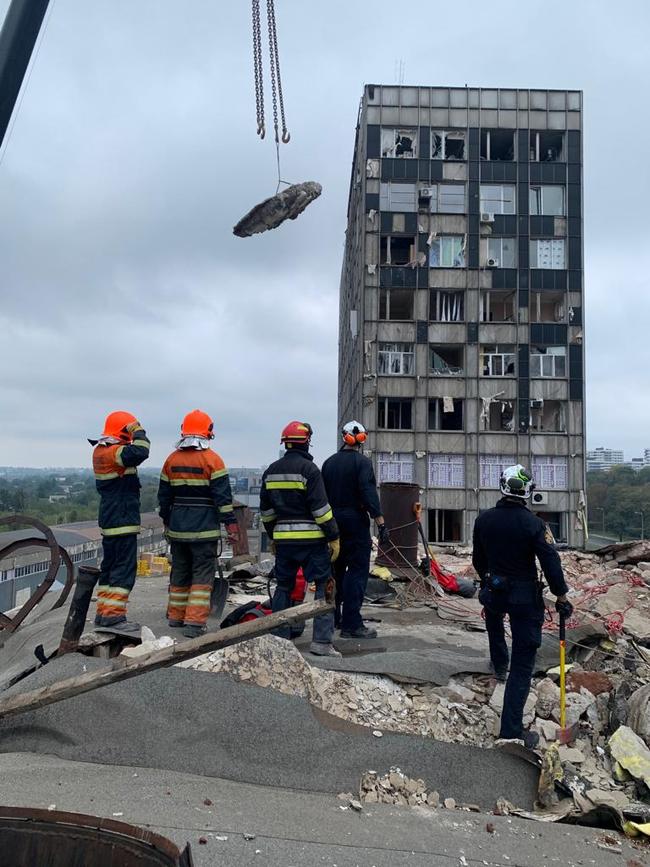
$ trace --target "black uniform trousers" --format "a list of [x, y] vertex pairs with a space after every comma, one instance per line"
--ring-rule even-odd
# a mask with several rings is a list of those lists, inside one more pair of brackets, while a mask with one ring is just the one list
[[[298, 570], [301, 566], [307, 582], [316, 584], [315, 601], [325, 598], [326, 583], [332, 576], [332, 566], [327, 542], [305, 543], [290, 543], [276, 542], [275, 566], [276, 588], [272, 601], [272, 611], [277, 612], [291, 607], [291, 594], [294, 588]], [[313, 624], [313, 641], [322, 644], [331, 644], [334, 628], [334, 618], [332, 612], [315, 616]], [[275, 635], [287, 639], [292, 638], [290, 626], [284, 626], [272, 631]]]
[[97, 590], [97, 624], [110, 625], [116, 622], [123, 621], [126, 617], [129, 594], [135, 584], [137, 568], [137, 553], [138, 535], [133, 533], [124, 535], [103, 536], [102, 541], [103, 553]]
[[[478, 596], [485, 609], [485, 619], [488, 635], [491, 661], [496, 672], [505, 672], [510, 662], [510, 671], [506, 682], [500, 732], [500, 738], [521, 738], [523, 734], [523, 711], [530, 689], [537, 651], [541, 644], [544, 607], [536, 582], [512, 582], [509, 592], [501, 593], [483, 588]], [[505, 638], [504, 615], [508, 613], [512, 637], [512, 652], [510, 656]]]
[[340, 535], [340, 554], [334, 564], [334, 570], [336, 582], [336, 603], [335, 624], [343, 631], [353, 631], [363, 627], [361, 610], [368, 582], [372, 544], [367, 514], [353, 510], [342, 509], [334, 511]]

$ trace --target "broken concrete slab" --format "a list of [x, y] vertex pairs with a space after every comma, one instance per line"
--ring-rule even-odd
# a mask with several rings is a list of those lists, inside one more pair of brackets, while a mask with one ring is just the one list
[[[338, 719], [336, 731], [316, 719], [305, 699], [235, 682], [228, 675], [173, 668], [157, 671], [9, 719], [0, 724], [0, 752], [18, 751], [49, 754], [76, 760], [169, 769], [248, 782], [314, 791], [355, 791], [362, 774], [370, 767], [382, 772], [397, 764], [408, 776], [424, 779], [429, 789], [441, 791], [461, 802], [472, 802], [489, 809], [498, 793], [523, 806], [533, 804], [537, 775], [535, 769], [513, 757], [480, 748], [385, 732], [383, 738], [374, 738], [371, 729], [347, 726]], [[31, 689], [80, 672], [85, 664], [89, 669], [101, 666], [101, 661], [70, 656], [54, 661], [22, 682]], [[263, 762], [257, 745], [263, 750]]]
[[646, 684], [635, 691], [630, 695], [627, 701], [627, 725], [638, 735], [645, 741], [646, 745], [650, 745], [650, 684]]
[[615, 761], [626, 771], [637, 779], [642, 780], [646, 785], [650, 785], [650, 751], [642, 739], [628, 726], [620, 726], [609, 739], [608, 744], [610, 752]]
[[417, 683], [431, 683], [445, 686], [453, 675], [469, 672], [489, 674], [489, 660], [485, 656], [480, 656], [461, 651], [455, 653], [449, 648], [436, 648], [432, 647], [424, 651], [407, 651], [401, 652], [367, 653], [362, 656], [337, 658], [315, 657], [309, 660], [310, 664], [334, 671], [360, 672], [370, 674], [382, 674], [400, 682]]

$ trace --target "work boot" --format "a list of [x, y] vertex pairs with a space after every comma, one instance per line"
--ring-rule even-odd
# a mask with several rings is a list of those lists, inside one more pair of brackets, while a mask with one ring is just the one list
[[183, 636], [190, 639], [199, 637], [207, 632], [207, 628], [205, 625], [201, 625], [185, 624], [183, 630]]
[[168, 626], [171, 628], [182, 628], [184, 625], [184, 621], [180, 620], [174, 620], [170, 619], [169, 621], [168, 619]]
[[495, 678], [498, 683], [506, 683], [508, 676], [508, 668], [500, 669], [497, 670], [492, 662], [490, 662], [490, 671], [494, 674]]
[[[127, 621], [126, 618], [112, 618], [102, 617], [102, 622], [97, 628], [98, 632], [106, 631], [113, 633], [118, 633], [130, 636], [139, 636], [141, 632], [141, 625], [134, 621]], [[107, 621], [114, 621], [112, 622], [105, 622]]]
[[310, 653], [318, 656], [329, 657], [334, 657], [339, 658], [343, 655], [330, 643], [311, 642], [309, 649]]
[[367, 627], [363, 624], [362, 626], [350, 631], [342, 630], [340, 634], [341, 638], [352, 639], [376, 639], [378, 634], [376, 629]]

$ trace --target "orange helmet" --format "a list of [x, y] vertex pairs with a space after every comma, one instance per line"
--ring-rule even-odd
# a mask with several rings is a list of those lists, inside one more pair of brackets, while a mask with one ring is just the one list
[[213, 429], [213, 422], [209, 415], [200, 410], [196, 409], [185, 416], [181, 428], [181, 434], [183, 437], [188, 436], [198, 436], [210, 439], [214, 438]]
[[106, 418], [102, 435], [105, 437], [109, 436], [118, 438], [126, 442], [130, 442], [133, 436], [125, 430], [127, 426], [137, 421], [136, 417], [131, 413], [124, 411], [116, 411], [109, 414]]
[[309, 444], [313, 432], [310, 425], [305, 422], [293, 421], [286, 425], [281, 434], [281, 442], [286, 445], [297, 444]]

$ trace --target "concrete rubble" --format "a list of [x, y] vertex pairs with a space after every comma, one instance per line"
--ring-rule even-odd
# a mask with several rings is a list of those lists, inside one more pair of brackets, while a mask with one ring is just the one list
[[[576, 725], [575, 742], [560, 746], [555, 755], [550, 785], [559, 791], [546, 799], [559, 816], [576, 815], [604, 807], [621, 814], [648, 797], [645, 760], [650, 758], [650, 696], [650, 650], [643, 649], [650, 636], [650, 542], [640, 547], [610, 546], [605, 556], [581, 552], [561, 552], [576, 611], [567, 629], [570, 672], [567, 681], [567, 726]], [[224, 672], [237, 680], [304, 697], [313, 707], [339, 718], [372, 729], [422, 735], [439, 740], [490, 748], [497, 742], [504, 687], [488, 675], [457, 674], [445, 685], [396, 682], [388, 676], [332, 671], [310, 665], [294, 645], [269, 635], [194, 660], [186, 664], [201, 671]], [[387, 803], [428, 807], [440, 804], [440, 794], [427, 792], [421, 780], [412, 779], [394, 768], [386, 773], [369, 771], [360, 782], [360, 803]], [[540, 734], [540, 754], [556, 743], [560, 716], [559, 671], [554, 667], [538, 671], [525, 710], [525, 723]], [[456, 621], [460, 641], [476, 621], [475, 601], [454, 598], [444, 612], [446, 629], [449, 619]], [[456, 575], [474, 578], [469, 549], [442, 549], [435, 554], [441, 564]], [[430, 599], [420, 593], [418, 599], [409, 598], [409, 607], [439, 607], [441, 597], [433, 592]], [[557, 626], [550, 617], [544, 631], [549, 641], [557, 641]], [[405, 595], [387, 596], [388, 607], [404, 606]], [[641, 745], [648, 751], [643, 756], [643, 773], [634, 773], [642, 754]], [[630, 737], [635, 743], [634, 759], [630, 759]], [[546, 599], [551, 612], [553, 599]], [[627, 728], [627, 740], [620, 733]]]

